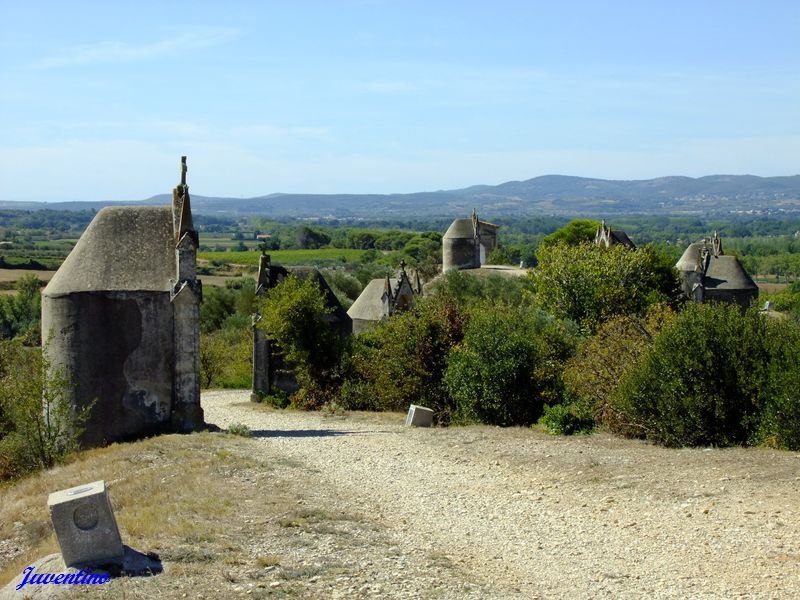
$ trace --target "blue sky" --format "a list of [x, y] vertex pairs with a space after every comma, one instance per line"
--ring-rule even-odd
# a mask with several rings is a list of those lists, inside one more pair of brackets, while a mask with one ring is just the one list
[[0, 200], [136, 200], [169, 191], [178, 179], [180, 154], [189, 155], [189, 182], [194, 194], [246, 197], [277, 192], [382, 193], [448, 189], [556, 174], [622, 179], [719, 174], [786, 175], [800, 173], [800, 1], [679, 1], [428, 2], [377, 0], [310, 2], [109, 2], [31, 2], [0, 0]]

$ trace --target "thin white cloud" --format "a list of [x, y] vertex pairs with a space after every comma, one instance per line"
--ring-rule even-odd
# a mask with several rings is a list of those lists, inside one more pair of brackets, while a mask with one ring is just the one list
[[164, 55], [181, 51], [200, 49], [224, 43], [240, 32], [234, 28], [205, 28], [183, 33], [155, 42], [140, 44], [133, 44], [116, 41], [105, 41], [66, 48], [58, 54], [42, 58], [31, 65], [34, 69], [45, 70], [87, 65], [131, 62], [156, 58]]

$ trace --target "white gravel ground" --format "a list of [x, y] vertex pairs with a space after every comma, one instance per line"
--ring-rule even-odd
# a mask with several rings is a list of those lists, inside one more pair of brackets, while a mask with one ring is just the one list
[[248, 392], [204, 392], [202, 402], [207, 422], [223, 427], [242, 422], [255, 432], [254, 446], [298, 468], [281, 468], [280, 477], [302, 477], [308, 505], [362, 516], [369, 527], [353, 528], [345, 541], [340, 535], [324, 546], [310, 545], [302, 550], [305, 565], [328, 564], [333, 556], [342, 564], [360, 564], [356, 577], [325, 575], [307, 592], [319, 597], [455, 598], [800, 598], [800, 456], [795, 453], [755, 449], [667, 449], [604, 435], [557, 439], [529, 430], [484, 427], [405, 429], [400, 416], [354, 414], [338, 419], [319, 414], [256, 410], [247, 402]]

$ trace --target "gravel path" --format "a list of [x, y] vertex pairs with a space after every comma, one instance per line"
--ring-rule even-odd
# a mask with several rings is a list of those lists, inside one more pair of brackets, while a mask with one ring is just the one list
[[282, 476], [301, 476], [311, 504], [365, 516], [377, 533], [328, 548], [308, 548], [308, 560], [336, 551], [339, 560], [363, 563], [360, 577], [326, 580], [326, 597], [558, 598], [800, 598], [800, 454], [757, 449], [705, 449], [671, 450], [604, 435], [557, 439], [530, 430], [477, 427], [442, 429], [404, 429], [401, 416], [352, 414], [340, 419], [313, 413], [266, 411], [247, 402], [247, 392], [207, 392], [201, 398], [207, 421], [225, 428], [232, 423], [244, 423], [256, 433], [253, 445], [303, 468], [282, 470]]

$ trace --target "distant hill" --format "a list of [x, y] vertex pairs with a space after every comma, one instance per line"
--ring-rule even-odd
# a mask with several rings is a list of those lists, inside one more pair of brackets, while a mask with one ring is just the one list
[[[555, 175], [547, 175], [523, 181], [511, 181], [496, 186], [478, 185], [462, 189], [402, 194], [273, 194], [245, 199], [192, 195], [193, 208], [197, 213], [235, 215], [265, 214], [280, 217], [326, 217], [349, 218], [384, 216], [394, 218], [451, 216], [468, 212], [475, 206], [483, 214], [500, 215], [540, 214], [596, 216], [620, 214], [698, 214], [754, 211], [764, 213], [800, 212], [800, 175], [779, 177], [760, 177], [748, 175], [715, 175], [697, 178], [675, 176], [646, 180], [608, 180]], [[170, 201], [171, 195], [162, 194], [140, 201], [118, 203], [106, 202], [30, 203], [0, 202], [0, 209], [97, 209], [110, 204], [163, 204]]]

